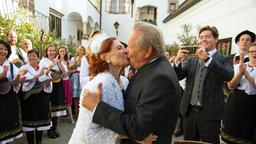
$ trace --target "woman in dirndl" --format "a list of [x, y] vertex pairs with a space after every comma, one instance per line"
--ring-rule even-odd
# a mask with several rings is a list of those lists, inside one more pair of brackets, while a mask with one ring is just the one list
[[19, 102], [17, 95], [17, 93], [19, 89], [19, 85], [14, 85], [9, 86], [6, 82], [9, 82], [15, 80], [19, 80], [22, 73], [18, 73], [18, 68], [7, 60], [11, 53], [11, 46], [6, 42], [2, 40], [0, 40], [0, 116], [1, 114], [0, 123], [0, 144], [3, 144], [8, 143], [14, 140], [14, 139], [22, 136], [22, 131], [21, 116]]
[[62, 72], [66, 71], [65, 70], [59, 59], [59, 56], [56, 55], [56, 49], [55, 47], [50, 45], [50, 46], [47, 47], [45, 52], [46, 56], [46, 57], [41, 60], [39, 64], [40, 67], [43, 67], [47, 69], [47, 71], [45, 72], [47, 76], [49, 76], [53, 79], [52, 84], [53, 82], [53, 89], [51, 93], [50, 94], [51, 112], [52, 122], [52, 126], [48, 132], [48, 136], [49, 138], [53, 138], [60, 137], [60, 133], [58, 132], [57, 127], [58, 117], [62, 116], [66, 116], [66, 111], [65, 96], [63, 82], [61, 78]]
[[61, 63], [63, 66], [65, 70], [65, 71], [62, 78], [64, 85], [64, 90], [66, 99], [66, 103], [68, 115], [70, 119], [71, 123], [75, 123], [73, 118], [72, 109], [71, 109], [73, 93], [72, 90], [72, 82], [69, 76], [70, 76], [71, 72], [72, 72], [70, 68], [70, 63], [68, 58], [67, 47], [63, 46], [60, 46], [58, 49], [58, 53], [60, 57]]
[[252, 44], [249, 48], [248, 53], [249, 58], [249, 62], [244, 63], [242, 59], [239, 64], [234, 65], [235, 76], [233, 78], [228, 84], [230, 88], [233, 88], [233, 92], [228, 98], [225, 113], [224, 127], [222, 130], [222, 138], [226, 143], [233, 144], [247, 144], [256, 143], [256, 137], [255, 139], [256, 129], [256, 86], [255, 82], [256, 74], [256, 44]]
[[76, 53], [75, 57], [72, 58], [71, 63], [72, 64], [70, 64], [73, 71], [71, 78], [72, 79], [73, 97], [74, 111], [74, 115], [76, 119], [78, 117], [79, 105], [79, 99], [81, 91], [80, 78], [80, 72], [82, 57], [85, 56], [85, 50], [86, 50], [84, 46], [79, 46], [76, 51]]
[[50, 103], [49, 93], [53, 92], [52, 91], [52, 85], [50, 81], [49, 80], [50, 78], [45, 75], [44, 72], [44, 68], [39, 66], [38, 62], [39, 58], [39, 54], [37, 51], [33, 50], [29, 50], [27, 54], [28, 54], [28, 59], [29, 63], [25, 65], [21, 66], [20, 70], [22, 71], [26, 71], [26, 73], [23, 78], [24, 79], [29, 80], [27, 79], [33, 80], [32, 82], [28, 82], [23, 84], [22, 87], [22, 91], [20, 95], [22, 118], [23, 131], [27, 133], [26, 134], [28, 144], [34, 144], [34, 135], [36, 135], [36, 144], [41, 144], [42, 142], [42, 135], [44, 130], [48, 130], [51, 126]]

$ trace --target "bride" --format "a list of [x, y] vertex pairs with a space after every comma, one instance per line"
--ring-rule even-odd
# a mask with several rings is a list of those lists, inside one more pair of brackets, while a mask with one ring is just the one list
[[[128, 80], [123, 76], [120, 75], [123, 68], [129, 64], [126, 53], [126, 51], [122, 44], [114, 37], [109, 37], [100, 35], [91, 40], [90, 47], [92, 54], [89, 58], [90, 74], [94, 78], [84, 86], [83, 91], [87, 89], [90, 91], [95, 91], [99, 83], [102, 83], [102, 100], [107, 103], [116, 108], [122, 111], [124, 110], [123, 92], [124, 92], [128, 84]], [[121, 138], [127, 138], [118, 134], [111, 130], [103, 127], [92, 122], [93, 113], [89, 111], [84, 107], [80, 106], [80, 110], [76, 126], [70, 139], [69, 144], [118, 144]], [[151, 134], [145, 139], [143, 143], [150, 143], [155, 140], [155, 136]]]

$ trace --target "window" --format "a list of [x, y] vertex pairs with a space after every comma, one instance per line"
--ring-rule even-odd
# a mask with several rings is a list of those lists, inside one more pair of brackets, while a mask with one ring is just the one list
[[128, 12], [129, 10], [130, 0], [106, 0], [106, 12], [117, 14], [124, 14]]
[[19, 3], [20, 7], [25, 8], [32, 12], [34, 12], [34, 0], [20, 0]]
[[220, 54], [225, 55], [230, 55], [231, 51], [232, 41], [232, 37], [228, 37], [230, 38], [219, 39], [217, 45], [217, 49]]
[[61, 25], [62, 27], [61, 22], [61, 18], [58, 17], [52, 14], [50, 14], [49, 17], [49, 31], [52, 32], [56, 32], [56, 35], [59, 39], [61, 36]]
[[170, 3], [169, 11], [170, 13], [174, 13], [176, 10], [176, 3]]

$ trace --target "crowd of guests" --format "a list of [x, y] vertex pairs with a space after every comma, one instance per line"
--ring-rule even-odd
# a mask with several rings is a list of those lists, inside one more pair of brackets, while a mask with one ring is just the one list
[[43, 131], [47, 131], [48, 138], [53, 138], [60, 137], [60, 134], [57, 128], [58, 117], [68, 115], [71, 123], [76, 123], [73, 117], [78, 118], [78, 101], [81, 91], [80, 79], [79, 77], [82, 58], [85, 56], [86, 48], [82, 46], [77, 48], [75, 56], [71, 58], [71, 57], [68, 53], [68, 48], [65, 46], [60, 46], [57, 48], [52, 45], [47, 46], [45, 50], [45, 55], [41, 60], [39, 57], [39, 53], [34, 49], [30, 40], [26, 39], [23, 40], [21, 48], [16, 47], [17, 39], [17, 33], [13, 30], [9, 30], [6, 35], [7, 41], [0, 40], [0, 60], [1, 64], [0, 75], [1, 82], [0, 86], [2, 90], [1, 94], [1, 115], [4, 116], [1, 120], [0, 129], [0, 143], [3, 144], [8, 143], [22, 136], [22, 132], [26, 133], [27, 142], [30, 144], [41, 144]]
[[[38, 53], [33, 47], [30, 39], [24, 39], [21, 48], [16, 47], [17, 35], [15, 31], [11, 30], [7, 32], [7, 41], [0, 40], [0, 114], [5, 117], [0, 119], [0, 144], [8, 143], [21, 136], [25, 131], [28, 144], [41, 144], [43, 131], [47, 131], [48, 138], [56, 138], [61, 136], [58, 130], [58, 118], [68, 115], [71, 123], [77, 122], [69, 143], [99, 144], [132, 143], [169, 143], [175, 128], [175, 124], [179, 113], [179, 127], [175, 134], [177, 136], [183, 134], [185, 140], [203, 141], [216, 144], [220, 142], [220, 137], [227, 143], [256, 143], [256, 51], [255, 34], [247, 30], [240, 33], [235, 37], [235, 41], [239, 48], [237, 53], [229, 56], [223, 56], [216, 50], [219, 34], [217, 28], [209, 26], [202, 27], [199, 32], [198, 50], [191, 56], [187, 49], [181, 48], [175, 56], [165, 51], [161, 32], [155, 27], [149, 24], [139, 23], [135, 27], [128, 41], [128, 48], [115, 37], [106, 36], [99, 31], [95, 31], [90, 35], [88, 49], [81, 45], [77, 48], [75, 56], [71, 57], [66, 46], [58, 46], [48, 45], [45, 49], [45, 55], [41, 60]], [[97, 96], [102, 97], [102, 101], [98, 99], [93, 99], [97, 93], [91, 93], [87, 90], [96, 91], [97, 89], [101, 91]], [[228, 86], [231, 95], [224, 97], [223, 87]]]

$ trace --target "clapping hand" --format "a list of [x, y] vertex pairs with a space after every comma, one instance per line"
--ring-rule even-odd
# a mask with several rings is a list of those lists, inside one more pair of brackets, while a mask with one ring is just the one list
[[55, 66], [58, 62], [59, 64], [59, 56], [60, 55], [56, 56], [57, 57], [53, 59], [53, 63]]
[[4, 72], [0, 73], [0, 78], [1, 78], [5, 77], [9, 69], [9, 68], [10, 67], [5, 65], [3, 69], [3, 71]]
[[45, 68], [42, 68], [38, 75], [37, 75], [33, 78], [35, 82], [40, 76], [42, 76], [44, 73]]
[[242, 63], [242, 65], [241, 63], [239, 67], [239, 71], [243, 76], [245, 74], [246, 68], [246, 64]]
[[19, 73], [18, 74], [22, 76], [23, 76], [29, 71], [25, 70], [19, 70]]

